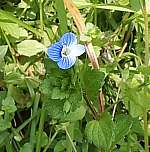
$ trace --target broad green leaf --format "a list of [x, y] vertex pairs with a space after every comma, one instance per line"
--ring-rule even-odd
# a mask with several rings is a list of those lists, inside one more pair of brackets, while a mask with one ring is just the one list
[[52, 93], [51, 98], [54, 99], [64, 99], [68, 97], [68, 92], [64, 91], [57, 87], [54, 87], [52, 91]]
[[89, 97], [93, 102], [97, 103], [97, 99], [99, 90], [103, 85], [104, 84], [104, 80], [106, 76], [104, 72], [96, 70], [93, 69], [93, 70], [88, 67], [85, 73], [83, 73], [83, 78], [82, 78], [84, 82], [84, 86], [85, 90]]
[[132, 128], [131, 129], [133, 132], [138, 134], [142, 136], [144, 134], [144, 130], [142, 125], [144, 125], [142, 123], [144, 122], [139, 121], [139, 118], [137, 117], [138, 118], [134, 118], [133, 121]]
[[80, 107], [75, 110], [76, 111], [71, 112], [66, 116], [66, 120], [73, 122], [73, 121], [82, 120], [85, 115], [86, 111], [85, 107], [83, 106]]
[[23, 41], [17, 45], [17, 52], [21, 55], [27, 56], [30, 57], [37, 54], [38, 53], [39, 53], [45, 50], [46, 49], [44, 45], [41, 43], [35, 40], [25, 40]]
[[61, 119], [62, 118], [64, 114], [63, 110], [64, 102], [63, 100], [54, 100], [50, 98], [48, 98], [43, 100], [46, 100], [45, 107], [45, 109], [48, 115], [54, 119]]
[[0, 91], [0, 107], [2, 105], [2, 101], [6, 98], [7, 91]]
[[7, 96], [2, 102], [2, 110], [6, 111], [4, 112], [12, 113], [16, 111], [17, 110], [17, 106], [16, 108], [14, 100], [11, 96]]
[[[42, 133], [41, 140], [41, 146], [43, 147], [47, 145], [48, 143], [48, 137], [46, 133], [46, 132], [43, 131]], [[36, 137], [38, 137], [38, 131], [36, 134]], [[36, 142], [36, 141], [35, 140], [35, 142]]]
[[63, 111], [67, 113], [69, 112], [71, 106], [69, 102], [67, 100], [64, 104]]
[[86, 142], [82, 142], [82, 152], [88, 152], [88, 145], [90, 145]]
[[9, 132], [4, 131], [0, 133], [0, 147], [2, 147], [6, 142], [7, 140], [8, 142], [8, 138], [10, 134]]
[[139, 94], [135, 88], [130, 88], [127, 84], [123, 84], [122, 87], [122, 89], [121, 90], [124, 101], [125, 104], [127, 108], [130, 108], [130, 114], [134, 117], [141, 116], [143, 113], [144, 109], [141, 98]]
[[130, 0], [130, 4], [132, 9], [136, 11], [139, 11], [141, 8], [140, 0]]
[[85, 132], [90, 143], [93, 143], [97, 148], [101, 148], [107, 151], [109, 151], [110, 148], [112, 144], [114, 136], [114, 130], [113, 132], [114, 125], [112, 121], [110, 116], [106, 113], [102, 114], [102, 115], [99, 120], [95, 120], [88, 122], [87, 126], [86, 127]]
[[122, 140], [125, 136], [126, 135], [127, 135], [130, 130], [132, 126], [133, 121], [132, 121], [131, 117], [124, 115], [118, 115], [117, 117], [116, 115], [115, 122], [115, 127], [114, 131], [115, 135], [115, 139], [113, 143], [114, 143], [114, 145], [120, 142], [120, 140]]
[[19, 152], [32, 152], [32, 145], [29, 143], [25, 143], [22, 148], [21, 148]]
[[[150, 89], [146, 86], [141, 87], [141, 88], [137, 86], [136, 87], [132, 87], [132, 81], [126, 81], [126, 83], [122, 84], [121, 90], [123, 98], [124, 98], [124, 102], [126, 106], [127, 109], [131, 109], [129, 111], [132, 116], [134, 117], [143, 116], [144, 111], [145, 109], [149, 109], [150, 107], [150, 92], [149, 94]], [[131, 86], [129, 86], [130, 84]]]
[[149, 76], [150, 74], [150, 66], [146, 66], [142, 65], [143, 66], [138, 67], [138, 71], [140, 72], [145, 76]]
[[24, 81], [24, 75], [19, 73], [20, 72], [13, 71], [9, 73], [4, 77], [6, 78], [4, 78], [6, 83], [9, 84], [15, 84], [13, 85], [17, 84], [21, 84], [22, 83], [23, 85]]
[[9, 34], [14, 37], [18, 39], [20, 35], [20, 30], [18, 24], [13, 23], [9, 23], [0, 21], [0, 27], [8, 34]]
[[61, 140], [57, 142], [54, 148], [54, 152], [60, 152], [65, 151], [66, 147], [66, 140]]
[[69, 96], [68, 101], [71, 105], [72, 112], [73, 111], [74, 111], [82, 105], [83, 105], [84, 100], [83, 102], [82, 97], [82, 95], [80, 91], [80, 88], [78, 86], [74, 86], [77, 88], [75, 90], [71, 92]]
[[12, 96], [15, 101], [18, 105], [17, 106], [21, 107], [19, 108], [24, 108], [26, 105], [29, 99], [28, 97], [25, 97], [27, 96], [23, 93], [22, 89], [13, 85], [9, 85], [8, 92], [9, 90], [9, 95]]
[[20, 20], [11, 14], [9, 13], [11, 12], [7, 12], [5, 11], [0, 9], [0, 18], [4, 18], [9, 20], [14, 23], [19, 25], [20, 26], [25, 27], [23, 28], [27, 29], [32, 32], [39, 36], [42, 36], [40, 32], [36, 29], [29, 25]]
[[0, 46], [0, 60], [2, 60], [6, 54], [8, 49], [8, 46], [7, 45], [4, 45]]
[[[81, 126], [75, 126], [74, 133], [74, 139], [75, 141], [83, 143], [81, 142], [83, 142], [83, 138], [82, 131], [80, 127]], [[78, 122], [79, 122], [79, 121], [78, 120]]]
[[1, 132], [11, 127], [11, 122], [3, 119], [1, 117], [0, 120], [0, 132]]

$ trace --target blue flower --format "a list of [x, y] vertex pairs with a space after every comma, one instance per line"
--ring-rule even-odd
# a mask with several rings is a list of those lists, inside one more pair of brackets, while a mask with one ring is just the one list
[[69, 33], [65, 33], [60, 39], [60, 40], [48, 48], [48, 57], [52, 60], [56, 62], [57, 62], [58, 66], [62, 69], [68, 69], [74, 65], [76, 61], [76, 57], [81, 55], [85, 52], [85, 48], [84, 45], [79, 44], [77, 43], [77, 39], [75, 35], [76, 34], [74, 34], [70, 32]]

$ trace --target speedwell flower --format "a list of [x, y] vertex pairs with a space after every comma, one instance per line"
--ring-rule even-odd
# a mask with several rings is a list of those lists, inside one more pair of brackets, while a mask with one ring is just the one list
[[76, 61], [76, 57], [81, 55], [85, 52], [85, 48], [84, 45], [79, 44], [77, 43], [77, 39], [75, 35], [76, 34], [74, 34], [70, 32], [69, 33], [65, 33], [60, 39], [60, 40], [48, 48], [48, 57], [52, 60], [56, 62], [57, 62], [58, 66], [62, 69], [68, 69], [74, 65]]

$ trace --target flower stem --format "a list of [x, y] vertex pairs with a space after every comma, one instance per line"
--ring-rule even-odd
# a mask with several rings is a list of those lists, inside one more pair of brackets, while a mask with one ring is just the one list
[[143, 118], [144, 122], [144, 136], [145, 148], [145, 152], [149, 152], [149, 146], [148, 141], [149, 143], [148, 138], [148, 130], [147, 117], [147, 109], [145, 109]]
[[65, 131], [68, 137], [73, 148], [74, 152], [78, 152], [77, 151], [73, 142], [70, 135], [69, 134], [69, 133], [66, 127], [65, 126]]
[[44, 101], [42, 106], [41, 113], [39, 126], [38, 135], [36, 147], [36, 152], [40, 152], [41, 150], [41, 139], [43, 130], [45, 115], [45, 106]]
[[148, 17], [146, 4], [146, 0], [143, 0], [143, 12], [144, 20], [144, 24], [145, 38], [144, 36], [145, 42], [145, 64], [148, 65], [149, 65], [150, 56], [149, 47], [149, 38], [148, 23]]
[[87, 95], [86, 94], [85, 90], [83, 93], [83, 97], [86, 102], [87, 105], [91, 111], [94, 119], [98, 118], [97, 117], [97, 113], [95, 109], [91, 103], [91, 102]]
[[55, 138], [57, 136], [58, 132], [57, 130], [52, 137], [53, 138], [49, 139], [49, 141], [47, 145], [43, 151], [44, 152], [46, 152]]
[[15, 53], [11, 46], [10, 42], [4, 31], [2, 30], [3, 35], [5, 39], [9, 49], [13, 60], [14, 62], [15, 64], [16, 62], [16, 60], [14, 55]]
[[[33, 150], [35, 145], [34, 144], [35, 139], [36, 127], [36, 123], [37, 119], [34, 119], [31, 124], [30, 138], [30, 142], [32, 146], [32, 150]], [[35, 115], [36, 114], [38, 110], [38, 106], [40, 99], [40, 94], [38, 93], [36, 93], [34, 102], [32, 115]]]

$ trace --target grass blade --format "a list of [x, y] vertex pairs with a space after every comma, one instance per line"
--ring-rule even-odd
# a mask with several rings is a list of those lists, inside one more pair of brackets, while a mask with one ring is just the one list
[[67, 21], [66, 10], [65, 9], [63, 0], [55, 0], [56, 7], [59, 20], [60, 24], [59, 27], [60, 25], [59, 29], [60, 27], [60, 31], [62, 35], [66, 32], [68, 31], [67, 25]]

